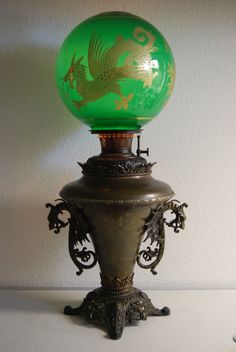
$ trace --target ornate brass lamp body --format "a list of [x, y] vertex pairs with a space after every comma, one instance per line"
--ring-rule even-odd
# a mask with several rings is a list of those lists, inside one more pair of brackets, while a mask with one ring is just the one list
[[[82, 314], [93, 320], [100, 320], [106, 324], [111, 338], [116, 339], [121, 336], [125, 324], [134, 320], [144, 320], [150, 315], [162, 316], [170, 314], [169, 308], [156, 309], [145, 293], [133, 287], [133, 273], [135, 262], [142, 268], [149, 269], [156, 275], [155, 269], [163, 254], [165, 241], [164, 225], [173, 227], [175, 232], [184, 227], [185, 219], [184, 208], [188, 205], [169, 200], [175, 195], [169, 185], [154, 179], [151, 175], [152, 164], [148, 162], [140, 155], [148, 151], [142, 151], [139, 146], [136, 155], [131, 150], [134, 133], [140, 133], [140, 128], [160, 111], [167, 100], [173, 87], [174, 75], [174, 63], [172, 54], [165, 40], [155, 28], [141, 18], [126, 13], [114, 12], [95, 16], [79, 25], [66, 39], [59, 54], [57, 66], [59, 91], [65, 103], [75, 116], [91, 126], [93, 133], [98, 133], [101, 144], [101, 151], [100, 155], [89, 158], [86, 163], [79, 163], [82, 169], [83, 177], [64, 186], [60, 193], [62, 199], [54, 205], [46, 204], [50, 208], [49, 219], [49, 228], [58, 234], [62, 227], [69, 226], [69, 250], [71, 258], [78, 269], [77, 274], [82, 274], [83, 270], [91, 268], [98, 262], [101, 273], [101, 287], [89, 293], [79, 308], [65, 307], [65, 314], [74, 315]], [[170, 209], [175, 217], [168, 222], [163, 214]], [[64, 211], [68, 211], [70, 215], [68, 221], [64, 221], [58, 216]], [[92, 241], [95, 250], [87, 250], [86, 241]], [[81, 57], [76, 51], [88, 54]], [[141, 248], [142, 241], [147, 247]], [[116, 35], [121, 30], [122, 35]], [[106, 38], [109, 44], [105, 46]]]

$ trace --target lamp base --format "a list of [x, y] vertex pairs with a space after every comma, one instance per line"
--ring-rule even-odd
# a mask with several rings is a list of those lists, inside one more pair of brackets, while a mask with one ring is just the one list
[[90, 292], [89, 292], [81, 305], [77, 308], [73, 308], [70, 306], [66, 306], [63, 313], [67, 315], [77, 316], [82, 315], [91, 320], [99, 321], [106, 324], [110, 338], [115, 339], [119, 339], [122, 335], [123, 330], [126, 324], [138, 320], [146, 320], [148, 316], [165, 316], [170, 314], [170, 310], [167, 306], [161, 309], [155, 308], [148, 296], [139, 289], [133, 288], [131, 292], [127, 294], [119, 295], [110, 294], [105, 288], [99, 288]]
[[[146, 320], [148, 316], [162, 316], [171, 314], [169, 308], [165, 307], [161, 309], [155, 308], [146, 294], [133, 287], [133, 272], [135, 261], [142, 269], [149, 269], [153, 274], [157, 274], [156, 268], [163, 255], [165, 243], [165, 225], [174, 228], [175, 233], [184, 228], [186, 217], [184, 213], [185, 203], [181, 204], [177, 201], [170, 201], [174, 194], [170, 186], [163, 182], [154, 179], [151, 175], [151, 169], [154, 164], [147, 161], [139, 155], [149, 152], [140, 149], [140, 141], [138, 140], [137, 156], [132, 153], [132, 143], [133, 133], [109, 132], [99, 134], [102, 149], [100, 155], [89, 158], [86, 163], [81, 164], [83, 177], [64, 186], [60, 193], [62, 199], [55, 206], [49, 203], [45, 205], [51, 209], [48, 216], [49, 226], [55, 233], [59, 233], [61, 229], [69, 225], [69, 252], [72, 260], [78, 269], [77, 275], [81, 275], [84, 270], [92, 268], [98, 262], [101, 274], [101, 287], [89, 293], [80, 306], [75, 309], [69, 306], [65, 307], [64, 313], [68, 315], [82, 315], [91, 320], [96, 320], [105, 324], [111, 339], [119, 339], [126, 324], [138, 320]], [[168, 222], [163, 214], [168, 210], [175, 216]], [[65, 222], [61, 216], [64, 210], [70, 214]], [[95, 251], [87, 248], [87, 242], [92, 242]]]

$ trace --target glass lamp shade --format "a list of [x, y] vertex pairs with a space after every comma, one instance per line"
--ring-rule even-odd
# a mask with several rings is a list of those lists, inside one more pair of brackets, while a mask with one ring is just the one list
[[167, 42], [160, 32], [153, 26], [142, 18], [123, 12], [108, 12], [99, 14], [86, 20], [77, 26], [66, 38], [58, 54], [56, 66], [56, 73], [57, 85], [61, 98], [67, 107], [75, 117], [91, 127], [92, 131], [121, 130], [125, 131], [138, 130], [145, 124], [152, 120], [162, 109], [168, 100], [173, 89], [175, 78], [175, 67], [173, 55]]

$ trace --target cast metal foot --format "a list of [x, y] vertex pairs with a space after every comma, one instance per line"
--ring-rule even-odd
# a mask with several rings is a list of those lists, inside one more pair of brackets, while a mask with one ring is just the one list
[[78, 308], [73, 308], [70, 306], [66, 306], [64, 310], [64, 314], [69, 315], [82, 315], [93, 321], [100, 321], [106, 325], [110, 338], [114, 339], [118, 339], [122, 336], [123, 330], [126, 324], [138, 320], [146, 320], [148, 316], [165, 316], [170, 314], [170, 310], [167, 306], [161, 309], [155, 308], [151, 301], [145, 293], [135, 288], [133, 289], [132, 293], [124, 295], [112, 295], [103, 289], [101, 288], [88, 293], [82, 304]]
[[81, 306], [80, 306], [76, 308], [74, 308], [68, 305], [68, 307], [67, 305], [64, 309], [64, 314], [67, 315], [73, 316], [77, 316], [81, 314]]

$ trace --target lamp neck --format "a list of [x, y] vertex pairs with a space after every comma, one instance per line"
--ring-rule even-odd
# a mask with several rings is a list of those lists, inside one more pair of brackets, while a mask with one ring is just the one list
[[148, 154], [148, 150], [141, 150], [139, 140], [138, 138], [138, 145], [137, 154], [132, 153], [132, 142], [134, 135], [140, 133], [140, 131], [105, 131], [98, 132], [101, 146], [101, 155], [90, 157], [86, 163], [79, 163], [85, 176], [113, 177], [146, 176], [151, 174], [151, 168], [156, 163], [148, 163], [140, 154]]
[[107, 133], [99, 133], [99, 138], [101, 146], [101, 152], [100, 156], [104, 158], [115, 158], [124, 159], [129, 158], [135, 156], [132, 152], [132, 143], [134, 135], [134, 133], [128, 132], [111, 132]]

